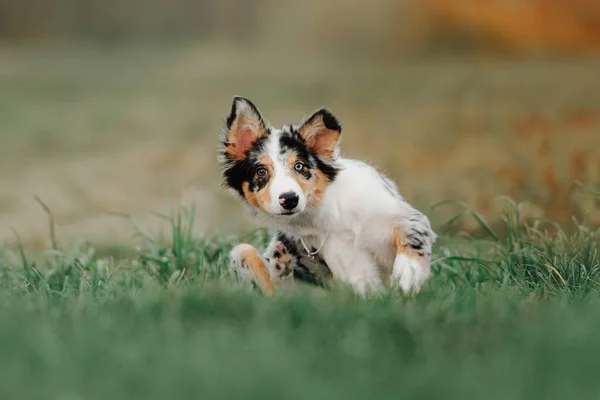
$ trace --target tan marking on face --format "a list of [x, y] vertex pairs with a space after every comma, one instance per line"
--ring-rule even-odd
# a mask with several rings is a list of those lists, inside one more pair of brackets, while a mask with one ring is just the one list
[[243, 192], [246, 199], [251, 205], [257, 208], [262, 209], [256, 197], [256, 193], [251, 191], [249, 188], [250, 184], [249, 182], [243, 182], [242, 187]]
[[310, 121], [301, 126], [298, 132], [306, 144], [318, 155], [328, 157], [332, 157], [335, 148], [340, 138], [341, 132], [327, 128], [324, 123], [322, 115], [318, 115]]
[[241, 248], [240, 253], [243, 263], [245, 263], [253, 273], [253, 277], [256, 282], [264, 293], [269, 295], [275, 293], [275, 288], [269, 274], [266, 266], [262, 258], [258, 252], [253, 246], [246, 244]]
[[263, 189], [256, 193], [256, 196], [257, 200], [264, 210], [268, 210], [268, 206], [270, 203], [270, 193], [269, 189], [270, 185], [270, 180]]
[[393, 232], [392, 239], [393, 245], [396, 250], [396, 255], [405, 255], [418, 261], [421, 265], [425, 267], [425, 259], [423, 255], [418, 253], [409, 246], [406, 242], [406, 236], [404, 231], [399, 227], [395, 227]]
[[317, 169], [311, 169], [312, 177], [308, 180], [302, 176], [294, 169], [294, 165], [300, 160], [295, 153], [290, 153], [287, 158], [287, 167], [293, 172], [291, 176], [297, 182], [304, 194], [307, 200], [307, 207], [315, 207], [319, 205], [323, 197], [326, 188], [330, 182], [324, 173]]
[[270, 187], [273, 177], [274, 168], [273, 167], [273, 163], [272, 159], [268, 156], [264, 156], [259, 159], [259, 161], [262, 165], [267, 168], [269, 176], [269, 180], [265, 186], [257, 192], [256, 191], [256, 196], [257, 200], [264, 210], [267, 210], [270, 203]]
[[314, 192], [310, 199], [309, 198], [308, 205], [311, 207], [315, 207], [319, 205], [324, 195], [326, 189], [330, 182], [326, 175], [318, 169], [313, 171], [314, 175], [315, 175]]
[[242, 187], [243, 192], [245, 197], [250, 204], [255, 207], [264, 211], [268, 211], [268, 206], [270, 202], [270, 190], [269, 190], [272, 179], [273, 171], [273, 162], [269, 156], [264, 156], [259, 159], [259, 163], [267, 169], [270, 178], [266, 185], [258, 191], [256, 192], [250, 190], [250, 182], [243, 182]]
[[258, 160], [259, 163], [264, 166], [271, 171], [273, 170], [273, 161], [270, 156], [267, 155], [260, 157]]

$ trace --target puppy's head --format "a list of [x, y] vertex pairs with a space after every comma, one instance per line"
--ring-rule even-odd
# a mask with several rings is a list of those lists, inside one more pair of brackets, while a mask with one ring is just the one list
[[245, 98], [235, 97], [223, 130], [219, 161], [223, 170], [224, 185], [236, 191], [248, 203], [260, 212], [275, 216], [289, 217], [297, 215], [309, 208], [319, 206], [328, 185], [335, 179], [337, 172], [334, 162], [337, 157], [341, 126], [335, 117], [325, 109], [320, 109], [298, 126], [287, 125], [279, 129], [272, 128], [263, 118], [257, 107]]

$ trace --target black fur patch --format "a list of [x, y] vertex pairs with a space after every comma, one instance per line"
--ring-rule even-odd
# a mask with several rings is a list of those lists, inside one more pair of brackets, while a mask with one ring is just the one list
[[307, 146], [298, 133], [298, 129], [292, 126], [286, 126], [281, 135], [280, 140], [280, 150], [282, 154], [289, 151], [295, 152], [300, 159], [311, 169], [317, 168], [325, 175], [330, 183], [334, 180], [338, 172], [338, 168], [324, 162]]
[[406, 237], [408, 245], [414, 250], [419, 251], [423, 251], [428, 238], [430, 237], [430, 233], [426, 230], [413, 227], [408, 229], [406, 233]]
[[260, 177], [254, 174], [254, 178], [250, 183], [249, 187], [250, 191], [257, 192], [264, 188], [267, 184], [269, 182], [270, 178], [268, 175], [263, 177]]
[[[304, 254], [304, 249], [301, 249], [301, 244], [294, 238], [283, 232], [277, 232], [276, 239], [281, 242], [290, 255], [297, 260], [293, 273], [294, 273], [294, 278], [310, 284], [323, 287], [325, 284], [325, 277], [320, 275], [303, 263], [303, 260], [306, 260], [306, 254]], [[319, 264], [326, 268], [329, 276], [332, 274], [329, 268], [323, 259], [317, 256]]]
[[413, 235], [409, 234], [407, 238], [408, 243], [412, 249], [417, 250], [422, 250], [424, 245], [424, 241], [421, 237], [417, 235]]
[[296, 131], [282, 131], [280, 138], [280, 153], [284, 154], [291, 151], [296, 153], [299, 159], [305, 162], [308, 167], [311, 168], [316, 166], [315, 156], [314, 155], [300, 138]]
[[305, 123], [309, 123], [317, 117], [321, 116], [324, 124], [327, 129], [333, 130], [341, 132], [342, 128], [337, 118], [326, 109], [323, 108], [318, 110], [314, 113], [308, 119]]
[[[246, 157], [242, 160], [232, 161], [231, 159], [223, 171], [224, 185], [234, 189], [245, 199], [242, 188], [244, 182], [250, 182], [250, 190], [266, 185], [269, 179], [263, 180], [255, 180], [254, 177], [256, 173], [258, 159], [264, 152], [265, 145], [270, 135], [270, 131], [267, 131], [267, 133], [258, 139], [246, 153]], [[227, 158], [227, 154], [223, 152], [223, 156]]]
[[324, 173], [324, 175], [328, 178], [329, 182], [333, 181], [337, 175], [339, 171], [339, 169], [333, 166], [323, 162], [319, 159], [317, 159], [317, 168]]
[[298, 257], [299, 256], [300, 256], [298, 244], [296, 240], [293, 237], [289, 236], [286, 233], [279, 231], [276, 236], [276, 240], [280, 241], [283, 245], [290, 255]]

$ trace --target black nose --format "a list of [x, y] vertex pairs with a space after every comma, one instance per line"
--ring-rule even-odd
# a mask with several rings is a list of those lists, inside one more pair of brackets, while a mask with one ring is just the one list
[[283, 208], [287, 210], [291, 210], [295, 208], [298, 204], [299, 200], [299, 196], [296, 193], [292, 192], [288, 192], [281, 194], [279, 197], [279, 202]]

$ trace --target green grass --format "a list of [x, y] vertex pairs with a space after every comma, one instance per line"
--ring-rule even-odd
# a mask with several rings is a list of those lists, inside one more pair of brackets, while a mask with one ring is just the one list
[[485, 225], [481, 239], [442, 235], [435, 249], [434, 276], [421, 293], [413, 298], [391, 293], [364, 299], [337, 285], [326, 290], [293, 290], [268, 298], [226, 273], [226, 254], [237, 239], [263, 246], [268, 238], [263, 230], [238, 238], [200, 238], [190, 235], [193, 211], [183, 209], [171, 218], [170, 237], [156, 238], [137, 231], [141, 243], [133, 260], [100, 258], [84, 243], [68, 251], [50, 250], [43, 258], [31, 259], [23, 252], [4, 249], [0, 255], [0, 377], [0, 398], [86, 399], [245, 398], [466, 398], [509, 399], [593, 398], [600, 388], [596, 375], [600, 362], [600, 291], [598, 233], [579, 223], [566, 230], [543, 221], [521, 224], [517, 205], [509, 204], [505, 214], [506, 234]]

